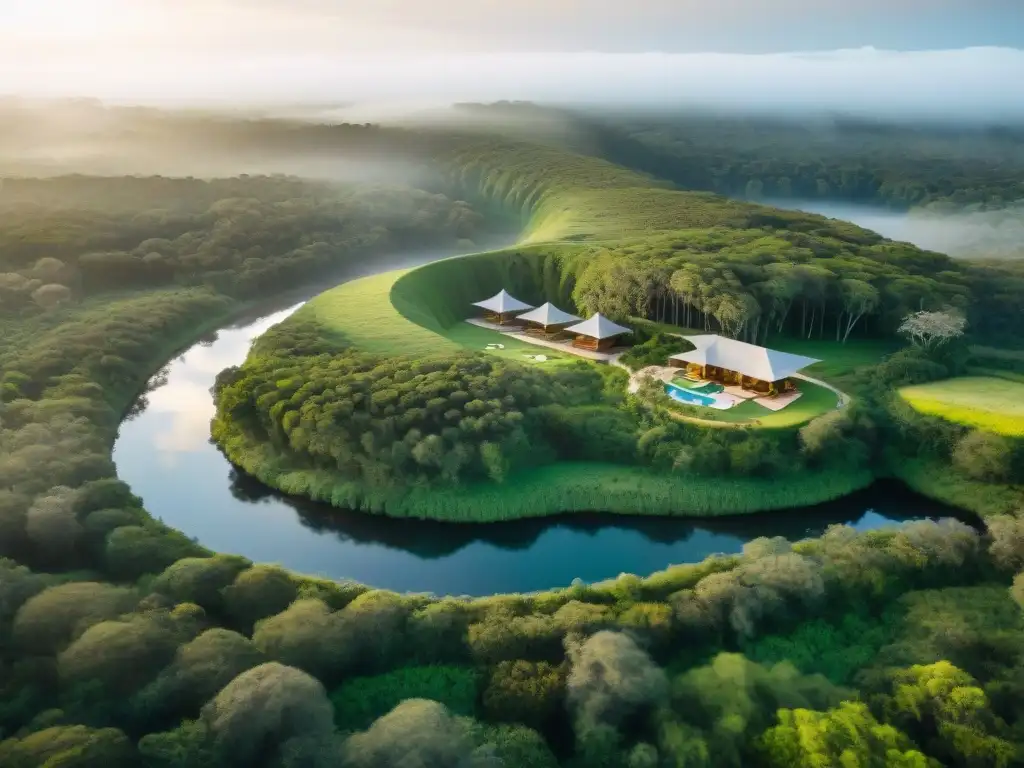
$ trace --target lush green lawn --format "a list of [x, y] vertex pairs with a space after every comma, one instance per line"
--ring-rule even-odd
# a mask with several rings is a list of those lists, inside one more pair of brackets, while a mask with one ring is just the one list
[[[314, 298], [296, 314], [297, 319], [303, 316], [315, 318], [328, 335], [334, 335], [364, 351], [393, 355], [428, 355], [432, 353], [450, 353], [463, 349], [490, 354], [523, 363], [551, 367], [575, 363], [583, 358], [527, 343], [505, 334], [459, 322], [439, 332], [422, 327], [399, 312], [391, 300], [391, 290], [396, 280], [410, 270], [399, 270], [345, 283]], [[540, 363], [527, 356], [545, 355], [548, 359]], [[488, 344], [503, 344], [505, 349], [487, 349]]]
[[[472, 351], [482, 352], [518, 362], [546, 367], [563, 366], [581, 361], [588, 362], [585, 358], [528, 343], [512, 336], [462, 322], [458, 322], [442, 335], [448, 340], [454, 342]], [[505, 349], [486, 349], [490, 344], [503, 344]], [[531, 358], [540, 355], [546, 356], [547, 360], [539, 362]]]
[[838, 399], [835, 393], [824, 387], [804, 381], [798, 381], [798, 387], [802, 393], [801, 397], [780, 411], [773, 412], [754, 402], [749, 400], [723, 411], [706, 408], [700, 408], [699, 417], [722, 422], [768, 428], [782, 428], [800, 425], [836, 407]]
[[296, 313], [295, 318], [314, 318], [323, 327], [326, 334], [338, 337], [363, 351], [391, 355], [425, 355], [458, 351], [460, 345], [410, 321], [397, 310], [390, 300], [390, 292], [395, 281], [410, 270], [397, 270], [344, 283], [315, 297]]
[[831, 381], [840, 379], [862, 368], [880, 363], [885, 356], [894, 352], [902, 346], [898, 341], [892, 340], [862, 339], [851, 339], [844, 343], [828, 340], [811, 340], [777, 337], [770, 338], [767, 346], [782, 351], [811, 357], [821, 361], [805, 368], [802, 372], [806, 375]]
[[1024, 436], [1024, 383], [1001, 378], [981, 376], [968, 376], [902, 388], [899, 394], [917, 411], [958, 423], [1009, 436]]

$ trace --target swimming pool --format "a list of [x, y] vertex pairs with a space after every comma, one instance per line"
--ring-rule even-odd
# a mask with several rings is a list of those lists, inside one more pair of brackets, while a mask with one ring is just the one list
[[693, 405], [712, 406], [715, 402], [714, 398], [691, 391], [673, 384], [667, 383], [665, 386], [665, 390], [669, 397], [679, 402]]

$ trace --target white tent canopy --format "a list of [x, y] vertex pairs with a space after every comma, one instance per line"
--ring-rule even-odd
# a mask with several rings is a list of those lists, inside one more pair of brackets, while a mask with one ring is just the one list
[[678, 360], [703, 366], [708, 365], [736, 372], [748, 377], [770, 382], [778, 381], [787, 377], [810, 365], [820, 361], [813, 358], [783, 352], [712, 334], [689, 336], [684, 337], [695, 345], [696, 349], [671, 356], [672, 360]]
[[595, 313], [589, 319], [564, 329], [568, 332], [598, 339], [604, 339], [632, 332], [631, 329], [618, 325], [599, 313]]
[[519, 320], [527, 321], [537, 323], [544, 326], [562, 325], [582, 320], [581, 318], [561, 310], [550, 303], [546, 303], [534, 310], [518, 316]]
[[506, 291], [503, 288], [498, 294], [486, 300], [474, 303], [473, 305], [498, 314], [503, 314], [532, 309], [533, 306], [520, 301], [512, 296]]

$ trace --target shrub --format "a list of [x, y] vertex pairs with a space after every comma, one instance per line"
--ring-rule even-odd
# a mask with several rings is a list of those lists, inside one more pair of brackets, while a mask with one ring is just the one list
[[14, 638], [20, 646], [35, 653], [54, 653], [90, 626], [99, 622], [115, 618], [133, 608], [138, 598], [131, 590], [95, 582], [74, 582], [49, 588], [31, 598], [19, 609], [14, 622]]
[[538, 729], [543, 729], [553, 717], [564, 711], [567, 673], [567, 664], [556, 665], [545, 662], [533, 662], [522, 660], [500, 662], [494, 669], [483, 695], [483, 706], [490, 719], [512, 723], [522, 723]]
[[477, 694], [477, 672], [467, 667], [433, 665], [401, 668], [381, 675], [354, 678], [346, 682], [330, 695], [339, 728], [350, 730], [362, 730], [368, 728], [376, 719], [385, 715], [406, 699], [428, 699], [439, 702], [456, 715], [471, 716], [475, 714]]

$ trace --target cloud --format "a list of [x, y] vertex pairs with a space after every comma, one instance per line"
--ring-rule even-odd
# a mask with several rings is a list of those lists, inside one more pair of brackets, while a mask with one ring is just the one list
[[524, 0], [514, 3], [473, 0], [291, 0], [32, 0], [0, 0], [0, 92], [54, 96], [78, 95], [149, 103], [214, 100], [248, 103], [376, 101], [529, 100], [761, 108], [811, 107], [858, 112], [992, 118], [1024, 116], [1024, 45], [896, 51], [881, 48], [893, 28], [915, 29], [916, 42], [1002, 40], [993, 30], [1024, 30], [1005, 16], [1022, 10], [1001, 0], [928, 0], [929, 14], [920, 15], [925, 0], [868, 0], [855, 4], [831, 0], [717, 0], [645, 0], [637, 5], [608, 0]]
[[1024, 32], [1019, 4], [1013, 0], [775, 0], [643, 0], [629, 4], [614, 0], [459, 0], [272, 0], [0, 0], [0, 42], [13, 44], [101, 40], [106, 48], [138, 47], [197, 51], [215, 42], [221, 50], [261, 52], [310, 51], [341, 53], [357, 50], [568, 51], [765, 52], [874, 46], [899, 49], [986, 46], [1022, 47]]
[[0, 91], [52, 96], [83, 95], [144, 103], [222, 101], [238, 103], [326, 102], [437, 102], [512, 99], [558, 102], [791, 110], [802, 109], [987, 120], [1024, 118], [1024, 50], [990, 48], [902, 53], [866, 48], [811, 54], [628, 54], [568, 53], [375, 55], [371, 54], [217, 55], [152, 54], [145, 60], [112, 67], [100, 60], [51, 57], [38, 68], [0, 71]]

